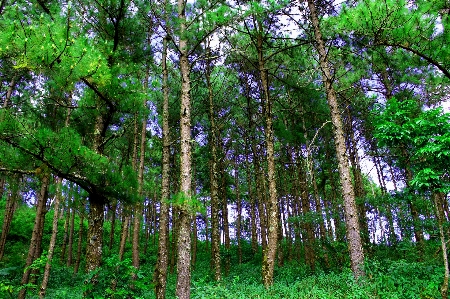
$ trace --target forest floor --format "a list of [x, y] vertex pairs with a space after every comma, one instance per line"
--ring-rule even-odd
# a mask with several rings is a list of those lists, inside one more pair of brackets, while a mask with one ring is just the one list
[[[274, 285], [266, 290], [261, 282], [260, 256], [250, 254], [251, 250], [244, 251], [244, 261], [240, 265], [237, 261], [237, 248], [232, 248], [230, 256], [231, 260], [229, 271], [223, 264], [223, 279], [219, 283], [214, 281], [210, 269], [209, 255], [201, 243], [196, 264], [192, 272], [191, 298], [220, 299], [308, 299], [375, 298], [412, 298], [430, 299], [440, 297], [439, 287], [442, 282], [444, 269], [436, 251], [436, 244], [428, 244], [425, 255], [429, 257], [426, 261], [418, 262], [414, 244], [398, 244], [396, 248], [378, 247], [372, 250], [372, 257], [366, 261], [366, 277], [357, 283], [348, 267], [336, 267], [326, 270], [317, 266], [314, 274], [304, 264], [293, 260], [275, 269]], [[117, 256], [105, 254], [102, 268], [96, 273], [98, 282], [96, 286], [84, 283], [87, 278], [85, 273], [73, 275], [73, 268], [60, 265], [58, 261], [54, 263], [46, 298], [82, 298], [84, 292], [90, 291], [93, 298], [154, 298], [152, 279], [153, 269], [156, 259], [156, 248], [150, 248], [145, 255], [141, 256], [141, 268], [138, 274], [138, 278], [134, 283], [134, 290], [130, 287], [132, 266], [130, 257], [118, 262]], [[16, 298], [23, 270], [7, 256], [0, 264], [0, 298]], [[168, 276], [167, 299], [175, 298], [175, 290], [176, 274], [172, 273]], [[27, 298], [38, 298], [36, 288], [30, 287]], [[42, 261], [34, 264], [35, 269], [43, 269]], [[115, 288], [111, 287], [114, 280]]]

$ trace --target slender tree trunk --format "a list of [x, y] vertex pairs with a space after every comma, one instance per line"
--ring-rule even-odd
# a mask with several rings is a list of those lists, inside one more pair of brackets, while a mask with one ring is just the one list
[[[67, 245], [68, 237], [68, 230], [71, 212], [71, 210], [69, 205], [66, 206], [67, 210], [64, 225], [63, 244], [62, 242], [61, 248], [60, 263], [63, 264], [65, 258]], [[64, 206], [63, 209], [64, 211]]]
[[[306, 235], [304, 239], [305, 257], [306, 263], [310, 268], [313, 272], [315, 269], [316, 254], [314, 249], [315, 239], [314, 226], [310, 219], [311, 209], [309, 198], [308, 185], [305, 170], [303, 165], [299, 165], [298, 168], [299, 187], [301, 202], [302, 213], [305, 220], [303, 225]], [[301, 164], [306, 164], [305, 162]]]
[[257, 37], [258, 63], [262, 86], [264, 94], [264, 107], [263, 109], [265, 121], [265, 134], [267, 157], [267, 175], [269, 196], [267, 213], [268, 211], [268, 242], [266, 251], [263, 254], [263, 261], [262, 270], [263, 282], [266, 288], [267, 288], [273, 284], [273, 277], [278, 241], [278, 202], [276, 183], [276, 174], [274, 142], [272, 107], [272, 103], [269, 92], [268, 71], [265, 62], [265, 58], [263, 54], [263, 48], [262, 23], [258, 21], [259, 33]]
[[[133, 227], [132, 259], [132, 263], [136, 270], [138, 270], [140, 265], [139, 260], [139, 236], [141, 229], [140, 221], [143, 209], [144, 193], [143, 195], [144, 175], [145, 150], [146, 134], [147, 120], [148, 119], [144, 118], [141, 123], [140, 142], [140, 147], [139, 166], [137, 170], [138, 174], [138, 195], [140, 199], [135, 206], [135, 215]], [[144, 90], [147, 90], [147, 84], [149, 77], [149, 69], [147, 68], [144, 84]], [[133, 277], [134, 281], [137, 278], [136, 273], [133, 273]], [[144, 101], [143, 105], [146, 109], [146, 101]]]
[[332, 84], [333, 78], [328, 59], [328, 55], [325, 46], [320, 27], [315, 4], [313, 0], [308, 0], [308, 5], [310, 13], [311, 22], [314, 29], [314, 33], [316, 44], [316, 48], [319, 54], [320, 66], [325, 87], [328, 102], [330, 109], [333, 127], [336, 152], [344, 202], [344, 208], [348, 242], [351, 262], [351, 266], [355, 279], [365, 275], [363, 267], [364, 263], [364, 256], [361, 239], [354, 192], [350, 172], [346, 150], [345, 140], [341, 116], [336, 94]]
[[126, 243], [128, 236], [129, 227], [131, 220], [130, 212], [125, 209], [127, 208], [123, 207], [122, 208], [122, 216], [123, 218], [121, 228], [121, 235], [119, 249], [119, 260], [122, 262], [125, 251]]
[[51, 267], [56, 240], [58, 228], [58, 219], [59, 205], [61, 201], [62, 196], [61, 191], [62, 182], [62, 178], [58, 178], [56, 182], [56, 189], [57, 187], [54, 205], [53, 207], [54, 211], [52, 226], [52, 233], [50, 241], [44, 273], [41, 285], [39, 292], [39, 297], [44, 298], [46, 293]]
[[111, 208], [112, 215], [111, 216], [111, 227], [109, 239], [109, 251], [111, 252], [114, 241], [115, 229], [116, 221], [117, 201], [114, 201], [114, 202]]
[[[2, 231], [0, 239], [0, 260], [2, 260], [4, 253], [6, 242], [7, 236], [10, 230], [11, 222], [12, 224], [13, 217], [18, 205], [19, 191], [19, 187], [16, 185], [12, 185], [10, 189], [12, 189], [8, 193], [7, 198], [4, 217], [2, 227]], [[1, 190], [3, 191], [3, 186], [1, 186]], [[17, 184], [19, 180], [17, 178]]]
[[364, 188], [362, 175], [358, 153], [357, 144], [355, 137], [353, 125], [353, 117], [350, 111], [349, 107], [346, 108], [347, 120], [346, 124], [347, 130], [348, 147], [349, 151], [349, 159], [352, 167], [352, 171], [354, 180], [354, 184], [355, 198], [357, 201], [358, 218], [361, 231], [362, 241], [365, 246], [369, 245], [370, 241], [369, 237], [368, 220], [366, 214], [366, 209], [364, 201], [366, 194]]
[[3, 105], [3, 108], [7, 108], [9, 105], [10, 100], [16, 84], [16, 79], [17, 79], [15, 75], [14, 75], [9, 84], [5, 98]]
[[237, 162], [237, 156], [235, 156], [234, 166], [235, 166], [234, 172], [235, 176], [235, 185], [236, 203], [237, 215], [236, 232], [236, 236], [238, 248], [238, 259], [240, 265], [242, 262], [242, 231], [241, 233], [242, 227], [242, 204], [240, 196], [240, 189], [239, 176]]
[[74, 274], [77, 274], [78, 272], [79, 267], [81, 259], [82, 248], [83, 230], [84, 214], [85, 213], [81, 212], [80, 217], [80, 222], [78, 232], [77, 254], [76, 262], [74, 268]]
[[[217, 282], [221, 280], [221, 266], [220, 243], [219, 214], [220, 209], [219, 206], [219, 174], [217, 150], [218, 138], [218, 134], [215, 123], [215, 116], [214, 97], [210, 77], [211, 72], [210, 65], [210, 58], [207, 57], [208, 60], [205, 73], [206, 81], [208, 89], [209, 109], [209, 114], [208, 114], [210, 125], [210, 140], [209, 145], [211, 153], [210, 168], [210, 181], [211, 203], [211, 263], [213, 267], [214, 278]], [[207, 41], [208, 55], [209, 56], [209, 41]]]
[[175, 270], [175, 266], [177, 259], [177, 247], [179, 232], [179, 220], [180, 218], [179, 211], [178, 207], [174, 206], [172, 208], [172, 227], [171, 242], [170, 246], [171, 246], [170, 267], [170, 272], [173, 274]]
[[190, 253], [191, 247], [191, 215], [189, 203], [190, 203], [192, 194], [191, 185], [192, 178], [191, 155], [191, 123], [190, 72], [190, 64], [188, 59], [188, 55], [186, 32], [186, 4], [185, 0], [178, 0], [178, 17], [180, 24], [180, 33], [178, 49], [179, 49], [179, 60], [182, 83], [181, 82], [180, 128], [180, 193], [181, 199], [179, 223], [178, 247], [176, 295], [181, 299], [190, 299], [190, 289], [191, 271], [190, 267], [191, 259]]
[[[163, 82], [162, 87], [163, 91], [162, 128], [163, 141], [162, 158], [162, 174], [161, 189], [160, 212], [159, 226], [158, 247], [158, 254], [157, 263], [154, 275], [155, 288], [156, 299], [164, 299], [166, 290], [167, 279], [168, 257], [169, 220], [169, 207], [167, 202], [170, 195], [169, 187], [170, 179], [170, 139], [169, 116], [169, 92], [168, 79], [167, 56], [167, 51], [169, 36], [165, 36], [163, 40], [162, 63]], [[167, 20], [167, 9], [168, 1], [164, 1], [164, 11], [165, 17]]]
[[[22, 286], [26, 285], [29, 281], [30, 275], [32, 269], [30, 267], [34, 260], [39, 247], [38, 243], [42, 241], [39, 237], [41, 235], [39, 231], [44, 226], [40, 224], [43, 219], [42, 215], [45, 215], [45, 209], [48, 195], [49, 177], [50, 175], [44, 171], [43, 175], [41, 179], [41, 187], [40, 192], [37, 199], [37, 205], [36, 216], [28, 253], [24, 272], [22, 277], [21, 284]], [[24, 299], [26, 295], [27, 290], [26, 286], [19, 291], [18, 299]]]
[[73, 245], [74, 229], [75, 211], [72, 207], [72, 210], [70, 220], [69, 230], [68, 243], [67, 262], [67, 267], [68, 267], [72, 266], [73, 260]]
[[444, 219], [444, 215], [442, 199], [445, 195], [437, 192], [433, 194], [434, 199], [434, 203], [436, 211], [436, 214], [438, 221], [439, 232], [440, 236], [442, 253], [444, 265], [444, 280], [440, 290], [441, 291], [442, 299], [448, 299], [449, 272], [448, 258], [447, 253], [447, 248], [444, 231], [443, 225]]
[[256, 216], [255, 209], [256, 211], [255, 201], [253, 193], [252, 182], [252, 178], [250, 173], [249, 152], [248, 146], [248, 142], [246, 139], [246, 170], [248, 194], [249, 199], [248, 214], [250, 215], [251, 235], [251, 244], [253, 253], [256, 254], [256, 253], [258, 249], [257, 238], [257, 233]]
[[192, 223], [193, 228], [192, 239], [191, 249], [192, 247], [192, 256], [191, 261], [192, 269], [195, 269], [195, 267], [197, 259], [198, 241], [198, 235], [197, 222], [197, 218], [194, 214], [193, 218]]
[[5, 177], [0, 177], [0, 201], [3, 197], [3, 193], [4, 195], [6, 181]]

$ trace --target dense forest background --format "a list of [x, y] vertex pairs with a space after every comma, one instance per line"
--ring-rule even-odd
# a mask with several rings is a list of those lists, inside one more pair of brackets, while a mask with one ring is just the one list
[[0, 240], [0, 297], [5, 298], [439, 298], [448, 298], [449, 181], [450, 153], [450, 117], [442, 107], [448, 104], [450, 69], [450, 3], [446, 0], [423, 1], [383, 0], [228, 1], [56, 0], [1, 0], [0, 7], [0, 213], [3, 219]]

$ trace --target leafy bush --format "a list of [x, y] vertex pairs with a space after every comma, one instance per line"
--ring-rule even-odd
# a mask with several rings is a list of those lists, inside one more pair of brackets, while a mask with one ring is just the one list
[[128, 258], [121, 261], [119, 260], [117, 255], [112, 256], [104, 259], [104, 263], [103, 266], [94, 271], [91, 271], [86, 278], [83, 288], [84, 293], [90, 298], [139, 298], [146, 289], [151, 289], [150, 280], [145, 278], [142, 271], [137, 271], [132, 265], [132, 261]]

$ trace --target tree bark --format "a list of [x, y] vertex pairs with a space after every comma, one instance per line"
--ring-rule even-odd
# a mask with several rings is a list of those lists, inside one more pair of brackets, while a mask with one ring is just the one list
[[265, 121], [265, 134], [267, 158], [267, 175], [269, 199], [267, 208], [268, 218], [268, 242], [266, 251], [263, 252], [263, 263], [262, 267], [263, 283], [267, 288], [273, 284], [273, 277], [278, 241], [278, 210], [276, 180], [276, 172], [275, 159], [273, 122], [272, 107], [272, 103], [269, 92], [269, 83], [268, 72], [263, 51], [263, 32], [262, 23], [258, 20], [259, 33], [257, 38], [258, 63], [260, 76], [264, 97], [264, 105], [263, 109]]
[[[162, 63], [163, 79], [163, 91], [162, 132], [163, 138], [162, 161], [161, 195], [160, 206], [159, 228], [158, 245], [158, 257], [154, 275], [156, 299], [165, 299], [167, 279], [168, 257], [169, 207], [167, 202], [170, 195], [169, 185], [170, 181], [170, 139], [169, 116], [169, 91], [168, 80], [167, 57], [167, 49], [169, 38], [167, 35], [163, 41]], [[165, 1], [165, 12], [167, 5], [167, 1]]]
[[[104, 211], [104, 198], [98, 195], [94, 194], [89, 194], [89, 208], [87, 244], [86, 257], [86, 272], [88, 273], [98, 268], [101, 264], [102, 255], [103, 235]], [[94, 276], [92, 283], [97, 283], [96, 279]]]
[[315, 45], [319, 55], [320, 65], [322, 73], [322, 79], [324, 84], [332, 120], [337, 159], [344, 203], [345, 220], [347, 231], [347, 236], [352, 270], [354, 275], [357, 279], [365, 275], [363, 267], [364, 263], [364, 254], [363, 252], [355, 198], [346, 151], [344, 132], [339, 108], [336, 93], [333, 86], [333, 80], [332, 71], [328, 61], [328, 57], [321, 31], [315, 4], [313, 0], [308, 0], [308, 4], [312, 26], [313, 26], [316, 45]]
[[190, 253], [191, 247], [191, 214], [189, 204], [192, 196], [191, 185], [192, 178], [191, 155], [191, 123], [190, 72], [190, 65], [188, 55], [186, 32], [186, 4], [185, 0], [178, 0], [178, 17], [180, 25], [180, 34], [178, 47], [179, 49], [179, 59], [181, 80], [180, 131], [180, 191], [179, 196], [181, 201], [179, 207], [180, 212], [179, 221], [178, 249], [177, 264], [177, 274], [176, 295], [180, 299], [190, 299], [190, 287], [191, 273], [190, 269], [191, 257]]
[[441, 246], [444, 265], [444, 280], [440, 290], [441, 291], [442, 299], [448, 299], [449, 274], [449, 269], [447, 251], [447, 247], [446, 243], [444, 230], [443, 226], [444, 218], [444, 213], [443, 209], [442, 198], [446, 198], [444, 194], [438, 193], [437, 192], [433, 194], [436, 213], [437, 218], [438, 222], [439, 232], [441, 242]]

